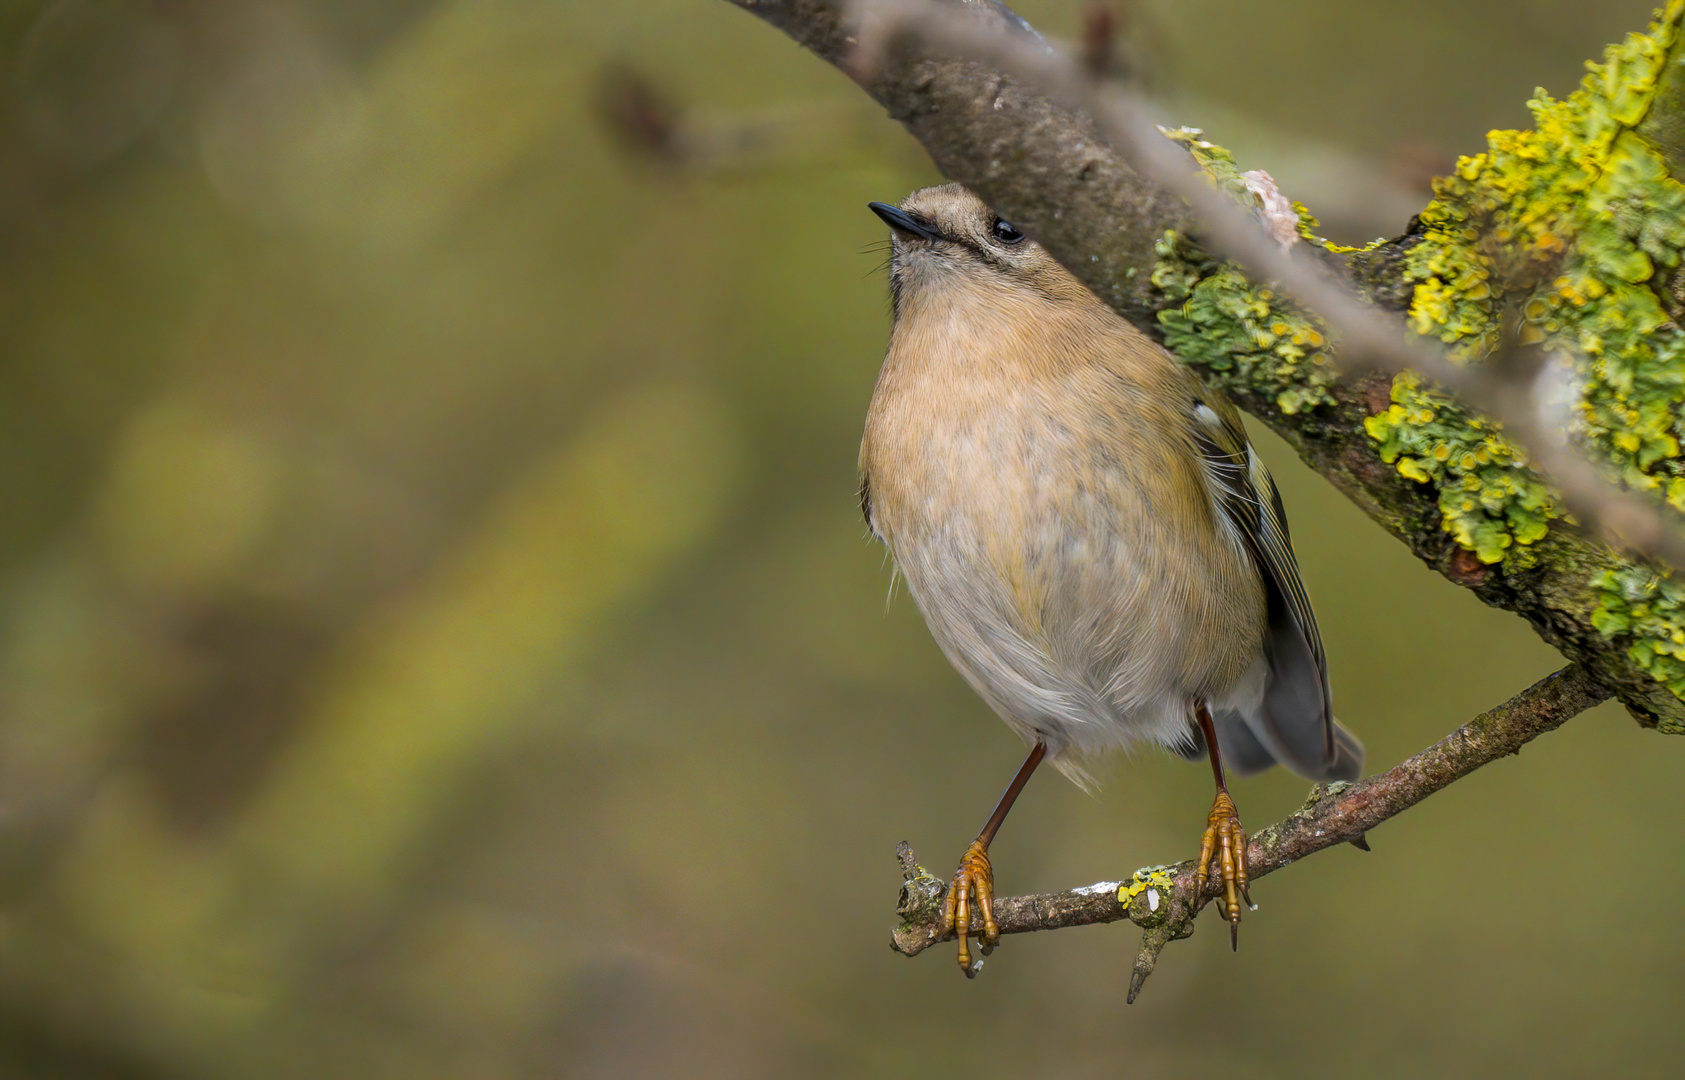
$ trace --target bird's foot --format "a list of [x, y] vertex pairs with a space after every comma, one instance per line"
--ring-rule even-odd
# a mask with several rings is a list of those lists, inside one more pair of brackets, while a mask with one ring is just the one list
[[956, 932], [959, 942], [957, 962], [967, 978], [974, 978], [983, 963], [979, 957], [974, 964], [969, 948], [968, 938], [973, 932], [977, 933], [981, 952], [985, 957], [992, 952], [1000, 937], [993, 910], [993, 880], [992, 867], [984, 843], [980, 840], [972, 843], [963, 857], [948, 890], [944, 903], [944, 932]]
[[1198, 907], [1199, 893], [1204, 888], [1211, 863], [1216, 855], [1223, 891], [1224, 914], [1230, 926], [1232, 948], [1238, 948], [1238, 926], [1241, 916], [1241, 902], [1255, 909], [1250, 899], [1247, 860], [1247, 838], [1232, 799], [1226, 791], [1219, 790], [1214, 800], [1202, 839], [1195, 881], [1194, 909]]

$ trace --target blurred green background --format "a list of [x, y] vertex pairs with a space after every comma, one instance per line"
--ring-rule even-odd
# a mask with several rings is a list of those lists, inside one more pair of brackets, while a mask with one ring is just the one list
[[[1667, 901], [1685, 887], [1683, 744], [1639, 729], [1616, 707], [1602, 708], [1372, 834], [1373, 855], [1340, 848], [1262, 882], [1237, 956], [1211, 922], [1168, 952], [1137, 1006], [1122, 1003], [1136, 932], [1113, 926], [1010, 939], [969, 985], [944, 946], [911, 961], [890, 953], [898, 839], [945, 873], [1018, 763], [1021, 748], [948, 668], [864, 531], [855, 501], [854, 452], [887, 330], [880, 225], [863, 207], [937, 179], [914, 145], [838, 74], [723, 0], [17, 0], [0, 6], [0, 1078], [1159, 1076], [1667, 1075], [1685, 1050], [1685, 930]], [[1409, 5], [1153, 0], [1134, 21], [1141, 50], [1170, 111], [1274, 174], [1347, 238], [1399, 231], [1431, 174], [1496, 126], [1519, 125], [1534, 85], [1567, 92], [1585, 59], [1648, 16], [1637, 0], [1437, 0]], [[1338, 708], [1384, 769], [1558, 665], [1526, 627], [1440, 581], [1266, 437], [1329, 647]], [[1104, 769], [1097, 799], [1047, 773], [1032, 784], [994, 849], [1004, 893], [1072, 887], [1192, 855], [1210, 795], [1207, 772], [1148, 749]], [[645, 71], [681, 112], [672, 160], [632, 152], [601, 118], [642, 101], [626, 70]], [[1306, 785], [1278, 771], [1236, 789], [1254, 828], [1294, 808]], [[1070, 32], [1073, 1], [1019, 4], [1044, 30]]]

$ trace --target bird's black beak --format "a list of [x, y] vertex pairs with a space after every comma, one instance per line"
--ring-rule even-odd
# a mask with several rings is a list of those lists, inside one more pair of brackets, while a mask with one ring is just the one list
[[939, 240], [944, 238], [939, 233], [922, 219], [895, 206], [880, 202], [871, 202], [867, 206], [895, 231], [926, 240]]

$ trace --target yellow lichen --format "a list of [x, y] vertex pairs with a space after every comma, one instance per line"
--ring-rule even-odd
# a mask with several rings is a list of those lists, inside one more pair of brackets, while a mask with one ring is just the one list
[[1175, 868], [1163, 865], [1137, 869], [1130, 880], [1121, 884], [1117, 892], [1118, 903], [1127, 909], [1134, 900], [1150, 889], [1156, 890], [1162, 899], [1159, 903], [1149, 903], [1149, 914], [1157, 911], [1174, 892], [1175, 884], [1171, 873]]
[[[1659, 79], [1680, 35], [1685, 0], [1670, 0], [1649, 30], [1610, 48], [1573, 93], [1561, 101], [1540, 90], [1529, 104], [1536, 124], [1530, 131], [1493, 131], [1485, 152], [1460, 159], [1451, 175], [1439, 180], [1405, 256], [1405, 276], [1415, 287], [1407, 322], [1417, 333], [1439, 340], [1461, 362], [1480, 363], [1509, 331], [1517, 342], [1567, 358], [1571, 373], [1560, 407], [1568, 431], [1619, 481], [1685, 509], [1685, 336], [1669, 306], [1685, 293], [1685, 188], [1669, 174], [1666, 161], [1636, 130], [1652, 106]], [[1409, 374], [1394, 381], [1391, 406], [1365, 424], [1381, 453], [1406, 478], [1435, 487], [1443, 526], [1462, 547], [1509, 570], [1525, 569], [1564, 507], [1495, 423], [1466, 413], [1446, 396]], [[1159, 315], [1167, 345], [1223, 382], [1272, 396], [1282, 412], [1294, 413], [1331, 401], [1332, 365], [1317, 321], [1172, 232], [1160, 242], [1153, 280], [1169, 301]], [[1630, 656], [1678, 696], [1685, 697], [1685, 603], [1661, 585], [1640, 618], [1627, 618], [1637, 578], [1628, 575], [1602, 585], [1599, 630], [1631, 637]], [[1214, 182], [1242, 201], [1252, 198], [1230, 154], [1186, 130], [1168, 134], [1188, 148]], [[1315, 218], [1298, 205], [1300, 238], [1335, 251], [1314, 236]]]
[[[1685, 491], [1685, 463], [1679, 452], [1685, 424], [1685, 333], [1671, 321], [1653, 282], [1659, 268], [1678, 267], [1685, 247], [1685, 188], [1670, 177], [1660, 155], [1632, 130], [1647, 112], [1663, 65], [1678, 35], [1684, 3], [1674, 0], [1646, 34], [1631, 36], [1590, 68], [1579, 89], [1561, 101], [1539, 90], [1530, 104], [1536, 123], [1532, 131], [1493, 131], [1486, 152], [1461, 159], [1452, 175], [1435, 183], [1436, 198], [1420, 216], [1423, 238], [1410, 252], [1406, 272], [1417, 282], [1409, 322], [1417, 332], [1440, 339], [1463, 361], [1478, 361], [1497, 344], [1506, 306], [1520, 312], [1519, 339], [1574, 358], [1575, 394], [1569, 417], [1573, 431], [1629, 485], [1669, 496]], [[1479, 510], [1465, 512], [1463, 499], [1440, 499], [1447, 529], [1488, 562], [1525, 543], [1561, 512], [1554, 499], [1540, 496], [1536, 479], [1510, 476], [1498, 488], [1514, 488], [1512, 498], [1494, 498], [1489, 461], [1470, 469], [1460, 455], [1440, 472], [1423, 465], [1423, 449], [1446, 441], [1412, 429], [1429, 423], [1396, 409], [1370, 422], [1370, 432], [1397, 461], [1401, 474], [1453, 483], [1479, 470], [1484, 476]], [[1420, 398], [1421, 387], [1401, 381], [1394, 399]], [[1484, 436], [1471, 428], [1462, 441], [1484, 443]]]
[[1258, 288], [1233, 265], [1214, 261], [1179, 233], [1170, 232], [1156, 244], [1159, 258], [1151, 279], [1172, 305], [1157, 313], [1168, 347], [1186, 360], [1203, 366], [1218, 382], [1272, 395], [1278, 408], [1290, 415], [1334, 401], [1328, 390], [1337, 375], [1326, 337], [1312, 324], [1310, 317], [1282, 301], [1271, 290]]

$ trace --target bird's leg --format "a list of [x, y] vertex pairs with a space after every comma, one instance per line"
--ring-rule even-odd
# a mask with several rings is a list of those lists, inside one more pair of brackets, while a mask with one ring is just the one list
[[967, 940], [975, 927], [983, 954], [987, 956], [998, 942], [1000, 934], [993, 913], [993, 878], [988, 848], [1020, 793], [1046, 752], [1046, 744], [1037, 741], [999, 801], [987, 822], [962, 858], [944, 901], [944, 932], [956, 932], [959, 940], [958, 963], [967, 978], [973, 978], [981, 964], [973, 965]]
[[1216, 786], [1216, 793], [1202, 839], [1194, 887], [1196, 908], [1214, 855], [1218, 856], [1219, 873], [1224, 889], [1223, 899], [1225, 915], [1230, 925], [1232, 949], [1238, 948], [1238, 926], [1241, 916], [1241, 900], [1251, 907], [1247, 861], [1247, 839], [1234, 803], [1228, 792], [1213, 720], [1207, 704], [1202, 700], [1195, 705], [1196, 720], [1207, 747]]

